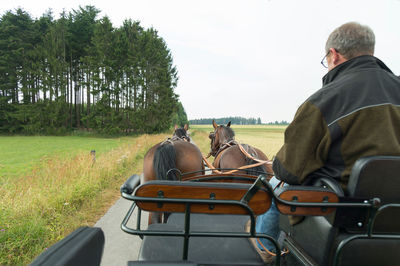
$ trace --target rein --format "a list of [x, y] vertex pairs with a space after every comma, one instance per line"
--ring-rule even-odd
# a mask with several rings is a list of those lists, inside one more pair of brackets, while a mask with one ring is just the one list
[[[239, 148], [242, 153], [248, 158], [257, 162], [253, 164], [249, 165], [245, 165], [233, 170], [226, 172], [222, 172], [216, 169], [213, 165], [209, 163], [207, 159], [211, 156], [211, 151], [206, 158], [202, 155], [204, 163], [215, 173], [220, 174], [224, 173], [227, 174], [231, 174], [241, 170], [255, 167], [260, 166], [266, 164], [272, 164], [272, 161], [268, 160], [267, 161], [258, 159], [251, 155], [245, 150], [241, 144], [236, 142], [235, 140], [231, 140], [230, 142], [224, 143], [222, 147], [218, 150], [215, 156], [216, 159], [218, 157], [217, 156], [222, 154], [224, 150], [231, 146], [238, 145]], [[267, 175], [272, 176], [275, 174], [269, 173], [267, 173]]]

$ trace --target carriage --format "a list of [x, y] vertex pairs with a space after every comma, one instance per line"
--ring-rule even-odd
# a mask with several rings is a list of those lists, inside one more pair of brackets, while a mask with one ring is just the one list
[[[324, 178], [315, 181], [313, 186], [288, 186], [274, 191], [269, 184], [265, 175], [256, 176], [236, 173], [224, 174], [201, 175], [186, 181], [153, 180], [141, 185], [139, 175], [131, 176], [121, 188], [121, 196], [133, 202], [121, 225], [122, 230], [130, 234], [137, 235], [143, 239], [138, 261], [129, 261], [128, 265], [266, 265], [341, 265], [396, 265], [400, 260], [400, 202], [399, 198], [400, 184], [400, 157], [390, 156], [374, 156], [359, 159], [354, 166], [350, 177], [348, 189], [344, 192], [334, 180]], [[80, 228], [52, 247], [34, 261], [32, 265], [96, 265], [100, 263], [104, 239], [99, 228]], [[280, 238], [276, 241], [268, 235], [256, 233], [254, 228], [256, 216], [266, 211], [270, 206], [273, 199], [280, 212]], [[273, 242], [278, 251], [273, 261], [263, 261], [248, 239], [265, 238]], [[142, 211], [170, 213], [166, 223], [156, 223], [143, 230], [139, 220]], [[129, 228], [127, 224], [135, 208], [139, 208], [136, 228]], [[288, 216], [305, 216], [303, 220], [294, 226], [289, 223]]]
[[[158, 161], [165, 160], [175, 141], [179, 141], [178, 147], [189, 145], [182, 141], [173, 139], [156, 145], [151, 151], [147, 175], [133, 175], [120, 187], [121, 197], [133, 202], [121, 224], [121, 229], [127, 233], [138, 236], [143, 240], [137, 261], [129, 261], [128, 265], [330, 265], [389, 265], [400, 264], [400, 156], [371, 156], [358, 159], [353, 167], [346, 191], [333, 179], [326, 177], [313, 180], [308, 186], [284, 186], [273, 189], [268, 181], [270, 167], [249, 169], [248, 165], [238, 168], [215, 168], [211, 165], [209, 170], [180, 171], [190, 163], [180, 162], [166, 165], [159, 168], [163, 180], [153, 177], [153, 158], [157, 157], [158, 148], [165, 149]], [[80, 228], [39, 256], [31, 265], [96, 265], [100, 264], [104, 241], [104, 236], [100, 228]], [[244, 157], [230, 165], [245, 163], [248, 156], [258, 166], [267, 162], [255, 159], [249, 152], [258, 152], [248, 146], [248, 153], [239, 145], [216, 145], [216, 141], [232, 142], [220, 136], [230, 136], [224, 132], [216, 134], [227, 127], [214, 125], [215, 131], [210, 134], [212, 147], [220, 147], [214, 153], [219, 164], [214, 166], [228, 165], [219, 154], [222, 149], [231, 150], [235, 156], [224, 156], [237, 159], [240, 152]], [[280, 212], [279, 223], [280, 233], [278, 240], [266, 234], [255, 231], [256, 217], [266, 212], [274, 203]], [[276, 251], [263, 253], [258, 250], [256, 241], [263, 238], [272, 243]], [[150, 213], [149, 225], [144, 230], [141, 221], [142, 210]], [[134, 210], [138, 211], [134, 228], [127, 226]], [[190, 161], [197, 157], [200, 152], [191, 147], [192, 154]], [[174, 151], [171, 157], [178, 157], [179, 152]], [[146, 170], [146, 155], [144, 166]]]
[[[144, 184], [139, 184], [139, 176], [132, 176], [121, 188], [121, 196], [134, 202], [121, 226], [125, 232], [140, 236], [143, 240], [138, 261], [128, 265], [137, 265], [152, 262], [156, 265], [171, 265], [177, 263], [191, 265], [264, 265], [269, 263], [261, 258], [250, 243], [248, 238], [267, 238], [276, 245], [277, 254], [271, 265], [394, 265], [400, 260], [400, 205], [399, 197], [400, 181], [397, 176], [400, 170], [400, 158], [391, 156], [376, 156], [359, 159], [353, 169], [346, 194], [334, 180], [323, 178], [315, 181], [314, 186], [290, 186], [274, 191], [263, 174], [257, 177], [236, 174], [204, 175], [190, 181], [154, 181]], [[266, 235], [255, 233], [255, 216], [264, 212], [269, 208], [273, 198], [281, 214], [280, 221], [281, 234], [278, 242]], [[171, 213], [166, 223], [149, 225], [146, 230], [141, 230], [139, 219], [136, 228], [126, 227], [130, 216], [135, 206], [141, 210], [165, 212]], [[288, 216], [305, 216], [304, 220], [295, 225], [290, 225]], [[249, 230], [244, 230], [249, 220]], [[229, 180], [235, 182], [220, 182]]]

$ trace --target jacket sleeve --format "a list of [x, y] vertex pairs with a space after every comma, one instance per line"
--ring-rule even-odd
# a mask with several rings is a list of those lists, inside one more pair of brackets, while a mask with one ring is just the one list
[[329, 131], [326, 123], [318, 107], [309, 102], [304, 102], [297, 111], [293, 121], [286, 129], [284, 139], [284, 144], [278, 152], [273, 163], [273, 168], [275, 176], [279, 179], [291, 185], [301, 184], [308, 175], [314, 171], [322, 167], [327, 158], [331, 141]]

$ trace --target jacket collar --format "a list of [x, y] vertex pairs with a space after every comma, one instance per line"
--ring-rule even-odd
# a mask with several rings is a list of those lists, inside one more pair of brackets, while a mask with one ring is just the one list
[[364, 69], [369, 68], [379, 68], [387, 71], [393, 73], [382, 61], [377, 58], [373, 56], [367, 55], [363, 55], [351, 59], [339, 65], [333, 69], [328, 72], [322, 79], [323, 85], [327, 85], [339, 77], [354, 70]]

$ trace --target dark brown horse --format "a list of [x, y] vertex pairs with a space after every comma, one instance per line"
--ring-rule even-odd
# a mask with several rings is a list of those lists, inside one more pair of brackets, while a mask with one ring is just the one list
[[[210, 133], [209, 137], [211, 140], [211, 148], [210, 155], [215, 157], [213, 164], [214, 168], [227, 169], [235, 169], [242, 168], [248, 165], [254, 165], [254, 167], [249, 168], [238, 171], [235, 173], [240, 173], [254, 175], [258, 176], [259, 174], [264, 173], [271, 176], [273, 172], [271, 163], [266, 155], [259, 149], [246, 144], [240, 144], [234, 140], [235, 135], [230, 126], [232, 122], [229, 122], [226, 126], [222, 125], [218, 126], [214, 120], [213, 121], [214, 131]], [[226, 171], [230, 170], [221, 170]]]
[[[175, 125], [175, 131], [173, 137], [155, 145], [145, 154], [144, 158], [143, 173], [141, 183], [156, 179], [163, 180], [184, 180], [187, 178], [199, 175], [204, 174], [204, 166], [201, 152], [198, 147], [190, 142], [190, 138], [187, 134], [188, 127], [186, 124], [184, 128], [179, 128]], [[149, 224], [155, 222], [161, 222], [161, 215], [149, 214]]]

